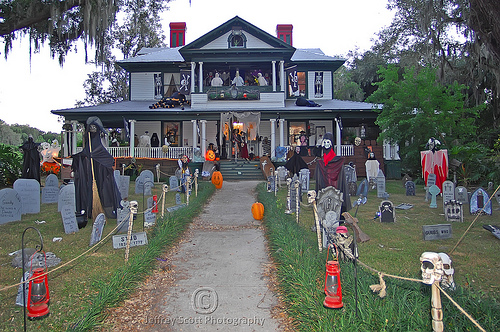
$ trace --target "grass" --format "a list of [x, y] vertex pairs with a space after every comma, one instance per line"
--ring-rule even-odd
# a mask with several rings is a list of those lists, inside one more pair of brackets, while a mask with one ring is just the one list
[[[95, 250], [77, 261], [49, 275], [49, 287], [51, 295], [50, 316], [42, 320], [27, 321], [27, 329], [44, 331], [57, 330], [90, 330], [102, 320], [104, 309], [116, 305], [126, 297], [154, 266], [155, 259], [169, 246], [174, 244], [190, 222], [201, 210], [205, 202], [214, 191], [213, 185], [209, 183], [200, 183], [198, 197], [191, 196], [189, 206], [166, 215], [164, 219], [158, 220], [155, 227], [147, 230], [149, 245], [130, 248], [130, 259], [128, 263], [124, 263], [124, 249], [113, 250], [111, 237]], [[11, 257], [7, 254], [21, 248], [21, 234], [26, 227], [33, 226], [40, 230], [44, 241], [44, 250], [54, 252], [64, 263], [77, 256], [89, 248], [90, 235], [92, 227], [91, 222], [84, 228], [74, 234], [65, 234], [60, 215], [57, 211], [57, 204], [43, 204], [40, 213], [36, 215], [23, 215], [21, 221], [0, 225], [0, 231], [3, 235], [0, 241], [0, 288], [20, 282], [22, 271], [11, 267]], [[0, 330], [5, 331], [23, 331], [23, 308], [15, 305], [17, 287], [0, 292]], [[38, 237], [35, 232], [28, 231], [25, 236], [25, 247], [34, 247], [38, 242]], [[166, 207], [175, 205], [175, 192], [168, 192], [166, 198]], [[103, 230], [103, 237], [116, 226], [116, 220], [109, 220]], [[128, 200], [137, 200], [139, 204], [139, 211], [142, 211], [142, 194], [132, 194]], [[138, 216], [133, 228], [134, 232], [142, 231], [142, 218]], [[35, 219], [46, 220], [45, 224], [35, 225]], [[63, 237], [62, 242], [52, 242], [52, 237]], [[134, 191], [132, 182], [130, 193]], [[153, 194], [160, 194], [159, 189]]]
[[[277, 266], [279, 286], [289, 314], [294, 319], [296, 330], [304, 331], [432, 331], [430, 312], [430, 286], [386, 277], [387, 295], [383, 300], [370, 290], [369, 286], [379, 282], [377, 276], [358, 265], [358, 318], [355, 313], [354, 266], [351, 262], [341, 262], [341, 278], [344, 308], [336, 310], [324, 308], [322, 304], [324, 299], [323, 288], [325, 273], [326, 252], [318, 253], [315, 233], [311, 231], [314, 221], [311, 207], [302, 207], [299, 225], [295, 221], [295, 216], [284, 214], [287, 193], [282, 189], [276, 198], [261, 186], [258, 192], [259, 199], [265, 206], [265, 224], [272, 256]], [[391, 195], [390, 200], [396, 205], [404, 202], [415, 205], [411, 210], [396, 210], [397, 223], [381, 223], [373, 218], [382, 199], [376, 198], [376, 192], [370, 191], [367, 204], [360, 207], [357, 214], [360, 228], [372, 238], [359, 246], [360, 260], [377, 270], [396, 275], [421, 279], [419, 257], [423, 251], [449, 252], [474, 218], [465, 212], [465, 223], [453, 223], [453, 238], [448, 240], [423, 241], [422, 225], [445, 223], [442, 209], [429, 209], [429, 203], [424, 201], [424, 190], [417, 191], [417, 196], [407, 197], [400, 181], [387, 181], [387, 190]], [[498, 303], [499, 265], [497, 259], [498, 240], [482, 228], [480, 224], [494, 222], [493, 217], [481, 217], [451, 256], [455, 267], [455, 280], [458, 285], [456, 292], [450, 292], [451, 296], [488, 331], [495, 331], [500, 324], [500, 307]], [[457, 331], [476, 330], [475, 326], [442, 295], [445, 330]]]

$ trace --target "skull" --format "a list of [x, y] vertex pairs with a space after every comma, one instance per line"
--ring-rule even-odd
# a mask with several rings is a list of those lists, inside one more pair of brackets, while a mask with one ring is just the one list
[[325, 139], [327, 138], [323, 139], [322, 143], [322, 147], [325, 149], [330, 149], [332, 146], [332, 141], [329, 139]]
[[432, 252], [424, 252], [420, 257], [422, 276], [423, 282], [430, 285], [437, 281], [437, 282], [441, 281], [444, 272], [443, 269], [443, 263], [438, 253]]
[[442, 261], [444, 274], [441, 280], [441, 286], [454, 290], [455, 289], [455, 285], [453, 275], [454, 277], [454, 269], [452, 266], [452, 261], [450, 257], [445, 253], [439, 253], [439, 255]]
[[308, 202], [310, 204], [311, 204], [315, 201], [316, 197], [316, 192], [313, 190], [311, 190], [307, 192]]

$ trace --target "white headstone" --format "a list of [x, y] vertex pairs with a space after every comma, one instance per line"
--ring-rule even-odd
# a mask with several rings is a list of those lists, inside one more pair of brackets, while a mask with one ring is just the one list
[[384, 175], [382, 170], [379, 169], [378, 172], [376, 179], [377, 185], [377, 197], [379, 198], [383, 198], [386, 191], [385, 175]]
[[38, 181], [34, 179], [19, 179], [14, 182], [13, 189], [16, 190], [21, 198], [22, 204], [21, 214], [34, 214], [40, 212], [40, 185]]
[[306, 168], [299, 170], [299, 177], [302, 191], [305, 192], [309, 191], [310, 179], [310, 170]]
[[103, 228], [104, 228], [106, 221], [104, 213], [100, 213], [95, 219], [94, 222], [89, 246], [91, 247], [95, 244], [101, 240]]
[[57, 203], [58, 201], [59, 189], [59, 182], [57, 176], [53, 174], [49, 174], [46, 179], [45, 184], [45, 185], [42, 189], [42, 195], [41, 202], [45, 204], [50, 203]]
[[468, 192], [466, 187], [461, 186], [457, 186], [455, 189], [455, 199], [459, 202], [463, 204], [467, 204], [469, 203]]
[[122, 208], [118, 208], [117, 211], [117, 225], [121, 226], [117, 229], [117, 233], [124, 233], [128, 231], [129, 224], [130, 222], [130, 203], [131, 202], [122, 200], [121, 203]]
[[446, 202], [450, 201], [455, 200], [455, 186], [453, 182], [448, 180], [446, 181], [444, 181], [442, 185], [443, 203], [443, 209], [444, 207]]
[[59, 181], [56, 175], [54, 174], [49, 174], [46, 178], [45, 183], [45, 187], [59, 187]]
[[0, 224], [6, 223], [8, 222], [21, 220], [22, 202], [21, 198], [17, 192], [13, 189], [10, 188], [0, 189]]
[[179, 179], [175, 176], [171, 176], [169, 179], [169, 190], [172, 191], [177, 191], [179, 186]]
[[144, 213], [144, 225], [145, 227], [149, 227], [153, 226], [156, 222], [156, 214], [149, 210]]
[[69, 234], [74, 233], [79, 231], [78, 224], [76, 218], [74, 206], [68, 205], [63, 205], [61, 211], [60, 211], [62, 219], [64, 230], [66, 234]]

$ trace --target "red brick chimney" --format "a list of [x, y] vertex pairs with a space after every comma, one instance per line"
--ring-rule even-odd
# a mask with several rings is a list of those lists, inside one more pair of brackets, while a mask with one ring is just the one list
[[170, 26], [170, 47], [172, 48], [176, 47], [183, 46], [185, 45], [185, 41], [186, 23], [184, 22], [171, 22], [169, 26]]
[[293, 46], [292, 39], [292, 35], [293, 25], [289, 24], [278, 24], [276, 29], [277, 33], [277, 38], [292, 46]]

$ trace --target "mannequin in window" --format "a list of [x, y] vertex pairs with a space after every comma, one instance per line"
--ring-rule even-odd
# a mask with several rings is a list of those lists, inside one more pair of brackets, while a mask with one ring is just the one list
[[239, 71], [237, 69], [235, 75], [235, 76], [232, 81], [232, 84], [238, 86], [242, 86], [244, 85], [244, 81], [242, 77], [239, 75]]
[[262, 73], [258, 73], [258, 82], [259, 86], [267, 86], [268, 84], [268, 83], [264, 77], [263, 78]]
[[211, 86], [221, 86], [223, 85], [223, 81], [220, 77], [219, 73], [216, 72], [214, 77], [211, 82]]

